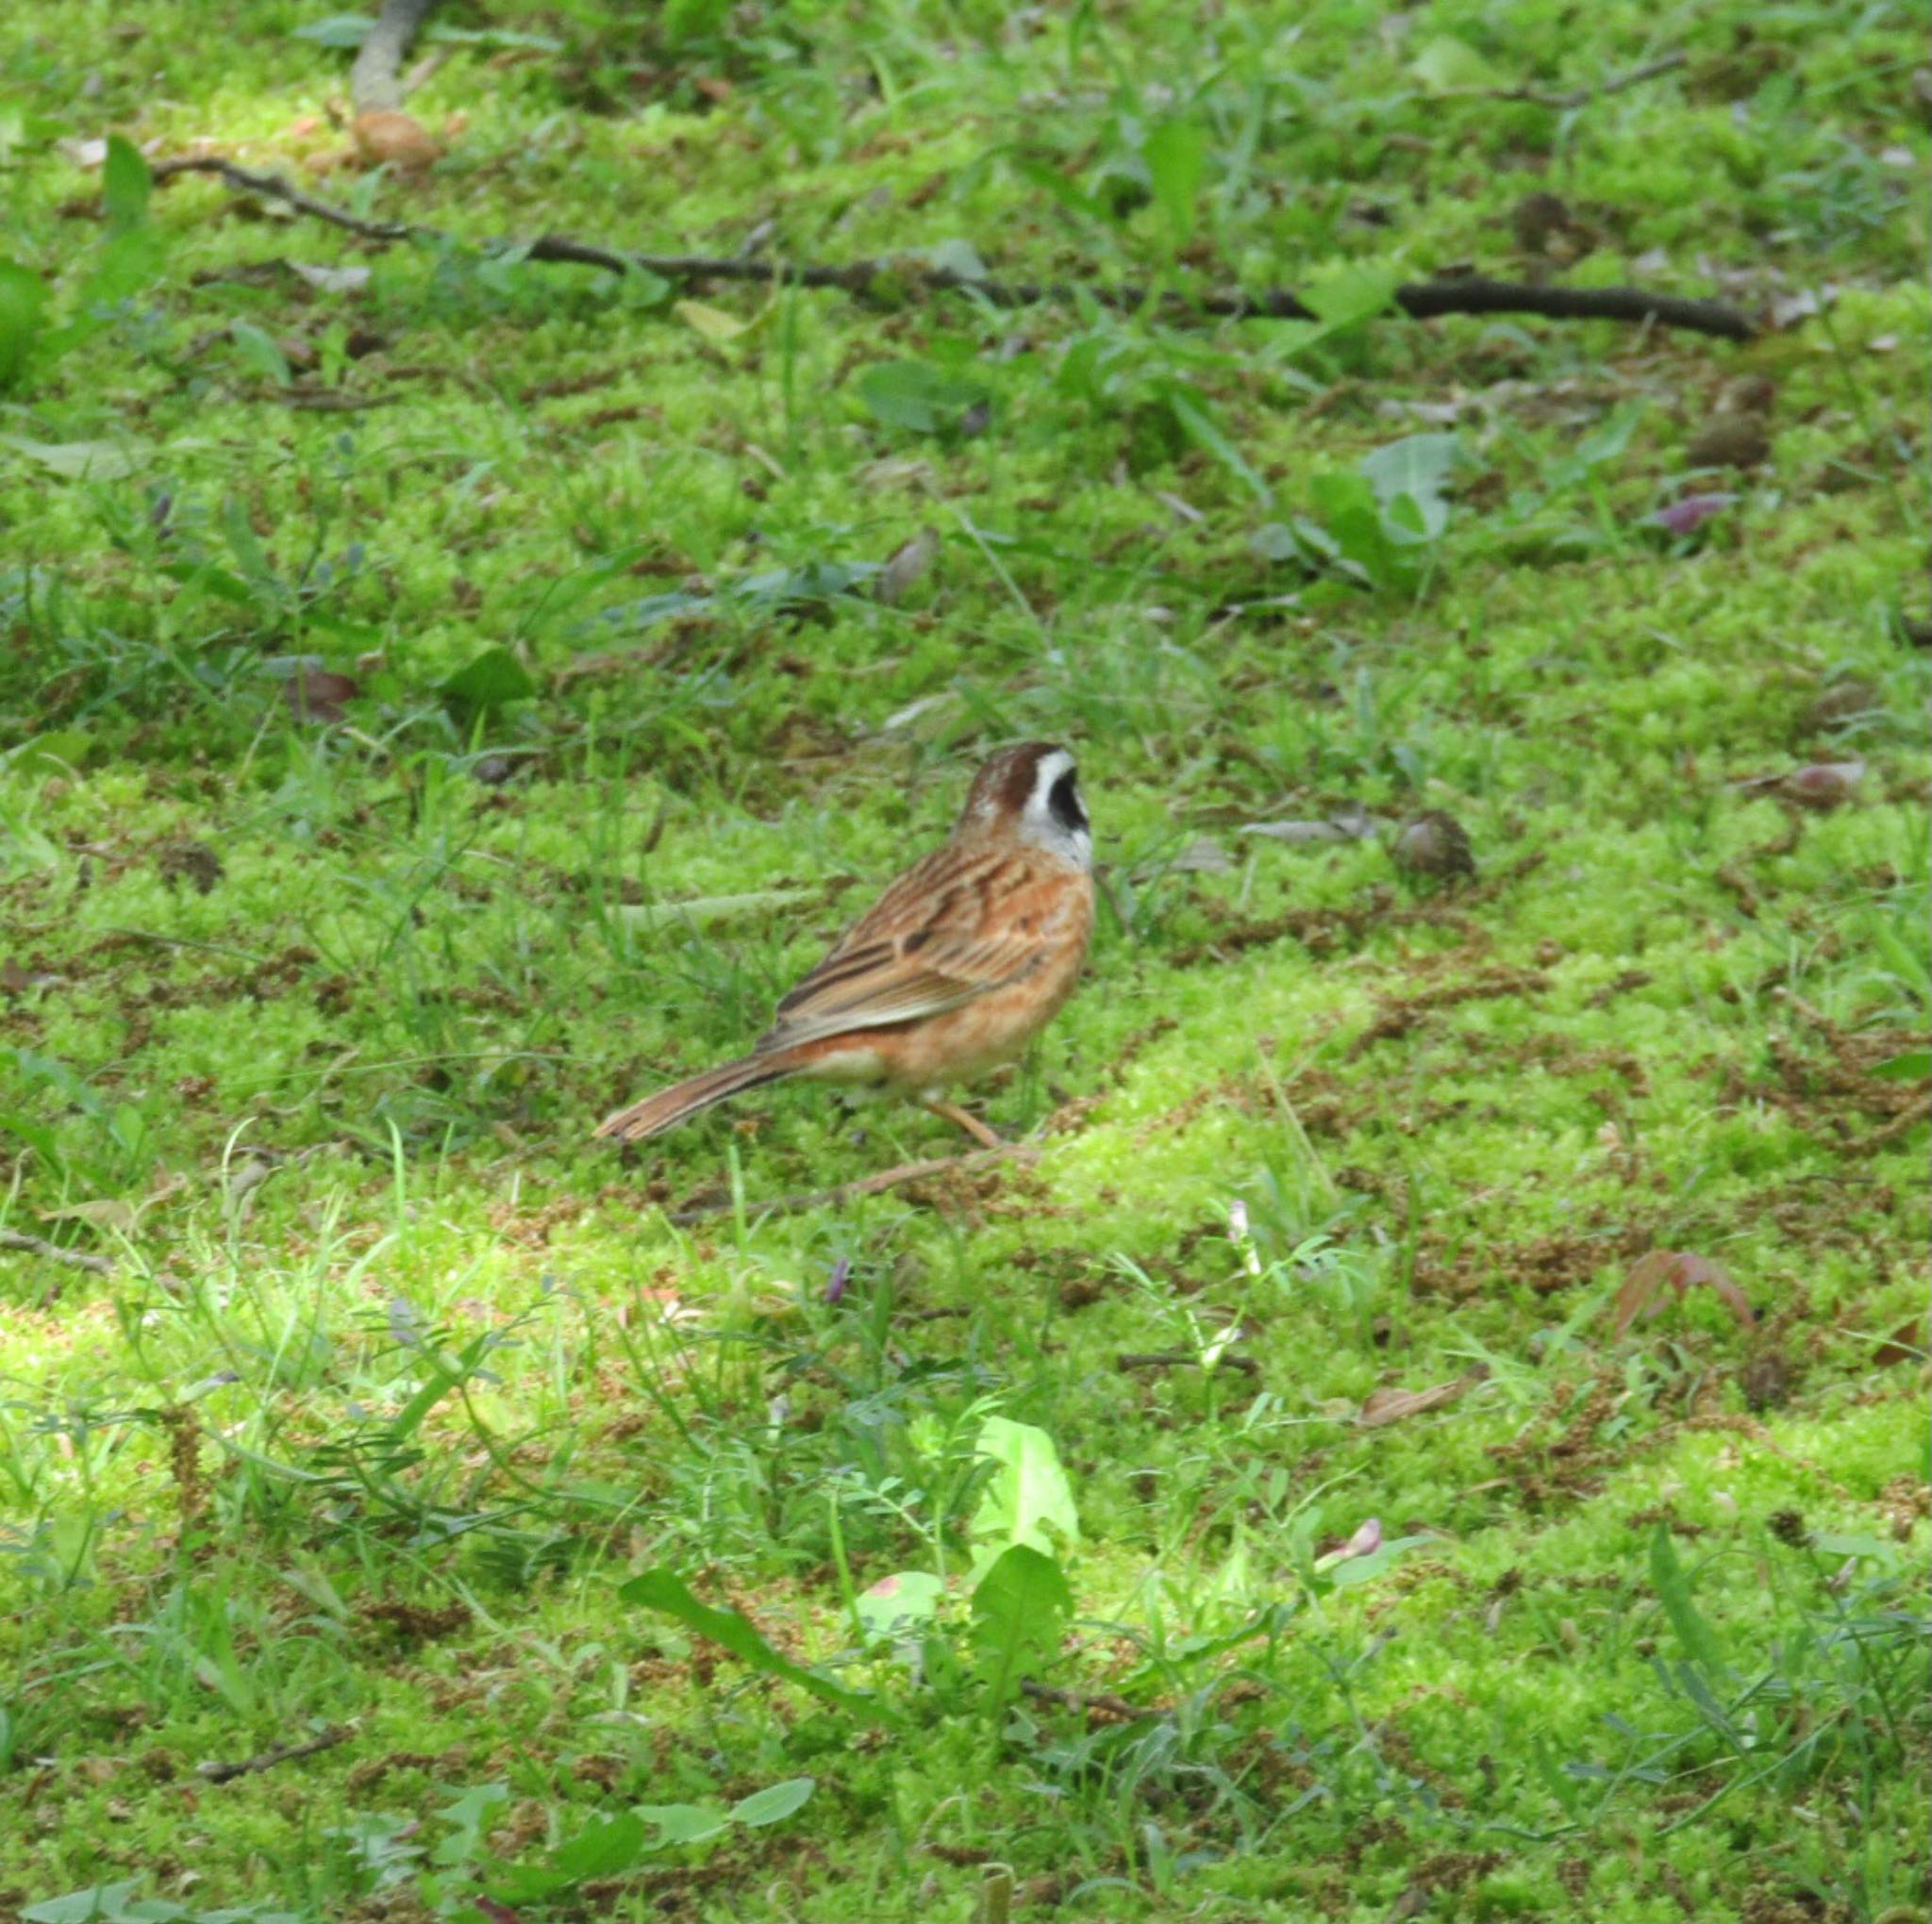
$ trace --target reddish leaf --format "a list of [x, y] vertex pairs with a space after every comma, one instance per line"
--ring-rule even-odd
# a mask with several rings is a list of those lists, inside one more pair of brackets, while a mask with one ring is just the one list
[[332, 725], [345, 720], [344, 704], [359, 695], [359, 687], [351, 677], [325, 670], [298, 669], [284, 684], [284, 698], [293, 720]]
[[1647, 523], [1678, 537], [1689, 536], [1735, 503], [1737, 495], [1725, 492], [1701, 492], [1688, 495], [1646, 517]]
[[1785, 776], [1781, 786], [1786, 793], [1806, 805], [1820, 809], [1833, 808], [1851, 798], [1865, 771], [1865, 763], [1861, 758], [1844, 761], [1814, 763], [1799, 768]]
[[1692, 1286], [1703, 1285], [1712, 1289], [1741, 1326], [1752, 1329], [1757, 1320], [1740, 1285], [1727, 1269], [1712, 1260], [1687, 1252], [1651, 1251], [1633, 1264], [1616, 1299], [1613, 1335], [1621, 1337], [1640, 1315], [1655, 1315], [1660, 1306], [1657, 1300], [1666, 1287], [1681, 1299]]
[[1874, 1352], [1873, 1361], [1875, 1367], [1889, 1367], [1898, 1363], [1924, 1359], [1932, 1344], [1932, 1329], [1928, 1329], [1924, 1319], [1915, 1317], [1899, 1325]]

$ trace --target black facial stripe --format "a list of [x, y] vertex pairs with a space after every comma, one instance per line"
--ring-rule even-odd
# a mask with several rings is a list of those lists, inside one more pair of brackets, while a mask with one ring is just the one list
[[1071, 833], [1087, 831], [1090, 822], [1080, 801], [1074, 771], [1070, 770], [1056, 780], [1049, 790], [1048, 801], [1049, 813], [1060, 826]]

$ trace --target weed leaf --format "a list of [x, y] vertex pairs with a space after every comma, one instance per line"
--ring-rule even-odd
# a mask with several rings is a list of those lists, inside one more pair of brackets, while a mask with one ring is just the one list
[[999, 1702], [1012, 1696], [1025, 1671], [1044, 1668], [1058, 1656], [1061, 1635], [1073, 1607], [1072, 1593], [1060, 1566], [1051, 1557], [1024, 1544], [1014, 1544], [998, 1557], [974, 1590], [972, 1608], [980, 1673]]
[[1712, 1630], [1694, 1605], [1690, 1580], [1679, 1562], [1668, 1528], [1659, 1523], [1652, 1536], [1650, 1553], [1652, 1581], [1665, 1614], [1687, 1654], [1710, 1676], [1722, 1676], [1724, 1668], [1722, 1653]]
[[759, 1827], [781, 1821], [794, 1814], [809, 1800], [815, 1788], [815, 1779], [807, 1776], [787, 1780], [765, 1787], [743, 1798], [731, 1808], [730, 1816], [733, 1820], [745, 1826]]
[[899, 1719], [874, 1698], [845, 1688], [787, 1658], [774, 1649], [741, 1613], [711, 1608], [695, 1598], [675, 1573], [661, 1566], [625, 1584], [619, 1593], [624, 1601], [672, 1617], [690, 1629], [718, 1644], [751, 1667], [796, 1685], [828, 1705], [871, 1721], [891, 1725]]

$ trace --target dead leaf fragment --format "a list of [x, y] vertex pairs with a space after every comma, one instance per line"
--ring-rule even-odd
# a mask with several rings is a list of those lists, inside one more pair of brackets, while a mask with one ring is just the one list
[[1742, 1328], [1756, 1328], [1757, 1317], [1738, 1282], [1722, 1264], [1689, 1252], [1653, 1251], [1639, 1258], [1632, 1266], [1615, 1300], [1613, 1336], [1622, 1336], [1640, 1315], [1655, 1315], [1661, 1306], [1657, 1300], [1666, 1287], [1683, 1298], [1693, 1285], [1711, 1287]]
[[358, 157], [366, 166], [391, 165], [405, 173], [418, 173], [430, 167], [441, 155], [441, 147], [413, 116], [397, 109], [372, 109], [357, 114], [352, 124], [352, 138]]
[[941, 541], [938, 531], [926, 524], [897, 550], [887, 562], [877, 577], [874, 590], [877, 601], [888, 606], [896, 606], [930, 570], [940, 551]]
[[1874, 1352], [1873, 1362], [1875, 1367], [1883, 1368], [1905, 1362], [1924, 1359], [1932, 1345], [1932, 1330], [1924, 1317], [1915, 1317], [1898, 1325]]
[[353, 678], [336, 672], [303, 668], [296, 671], [283, 685], [284, 699], [292, 719], [299, 722], [312, 722], [326, 726], [343, 722], [346, 714], [344, 704], [359, 695], [359, 687]]
[[320, 291], [330, 292], [346, 292], [361, 289], [368, 284], [373, 270], [366, 266], [325, 266], [291, 260], [288, 264], [294, 274], [309, 286]]
[[1765, 421], [1756, 413], [1724, 413], [1714, 416], [1688, 443], [1686, 453], [1691, 466], [1699, 468], [1733, 467], [1742, 469], [1759, 465], [1771, 456], [1771, 441]]
[[1394, 843], [1392, 854], [1397, 867], [1411, 875], [1441, 877], [1474, 876], [1476, 872], [1471, 842], [1466, 831], [1453, 816], [1442, 810], [1428, 810], [1416, 817], [1402, 829]]
[[1441, 1407], [1460, 1398], [1484, 1379], [1482, 1371], [1474, 1371], [1451, 1381], [1416, 1390], [1389, 1386], [1374, 1389], [1364, 1402], [1355, 1418], [1360, 1427], [1380, 1427]]
[[1834, 808], [1852, 798], [1865, 771], [1865, 764], [1861, 757], [1844, 761], [1807, 764], [1784, 776], [1781, 786], [1784, 792], [1806, 806], [1821, 810]]
[[133, 1231], [138, 1219], [136, 1210], [124, 1200], [108, 1198], [77, 1202], [39, 1212], [43, 1223], [69, 1220], [82, 1221], [95, 1228], [127, 1233]]

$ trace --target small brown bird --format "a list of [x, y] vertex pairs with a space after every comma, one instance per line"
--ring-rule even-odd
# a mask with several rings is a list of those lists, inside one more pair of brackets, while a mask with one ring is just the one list
[[907, 871], [777, 1006], [775, 1020], [750, 1053], [608, 1116], [595, 1134], [626, 1141], [654, 1136], [721, 1100], [789, 1076], [881, 1086], [946, 1119], [990, 1147], [1001, 1139], [980, 1120], [941, 1096], [945, 1087], [976, 1078], [1019, 1053], [1069, 998], [1080, 972], [1092, 925], [1091, 839], [1072, 754], [1054, 744], [1032, 742], [1000, 751], [981, 767], [948, 841]]

